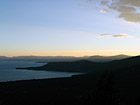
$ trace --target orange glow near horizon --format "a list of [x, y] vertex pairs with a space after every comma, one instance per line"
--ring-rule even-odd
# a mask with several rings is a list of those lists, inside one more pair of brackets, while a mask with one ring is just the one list
[[90, 51], [86, 50], [83, 50], [79, 51], [59, 51], [55, 52], [57, 51], [51, 52], [29, 52], [31, 53], [27, 52], [25, 53], [19, 52], [15, 53], [17, 52], [7, 53], [1, 53], [0, 57], [1, 56], [5, 56], [9, 57], [18, 56], [72, 56], [76, 57], [89, 56], [99, 55], [102, 56], [111, 56], [123, 54], [126, 55], [135, 56], [140, 55], [139, 52], [129, 51], [114, 51], [112, 50], [108, 51], [100, 50], [96, 50], [92, 51], [92, 50]]

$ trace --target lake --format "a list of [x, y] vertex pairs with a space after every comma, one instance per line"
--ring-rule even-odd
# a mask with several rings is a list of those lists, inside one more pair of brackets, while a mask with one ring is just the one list
[[0, 61], [0, 82], [6, 82], [11, 81], [24, 80], [39, 79], [55, 78], [66, 77], [71, 77], [72, 75], [76, 75], [80, 73], [75, 73], [59, 72], [43, 71], [27, 70], [17, 70], [14, 68], [19, 67], [35, 67], [44, 65], [46, 63], [37, 63], [33, 62], [21, 61]]

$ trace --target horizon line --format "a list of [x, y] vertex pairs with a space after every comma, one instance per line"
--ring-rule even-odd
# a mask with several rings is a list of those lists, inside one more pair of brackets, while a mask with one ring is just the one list
[[121, 54], [107, 55], [99, 55], [101, 54], [97, 55], [98, 54], [94, 55], [89, 55], [79, 56], [65, 55], [24, 55], [10, 56], [0, 55], [1, 56], [6, 57], [10, 57], [8, 58], [13, 57], [19, 57], [24, 56], [22, 57], [28, 56], [26, 57], [31, 56], [35, 56], [38, 57], [36, 56], [41, 57], [84, 57], [88, 56], [86, 57], [91, 56], [102, 56], [106, 57], [111, 56], [117, 56], [121, 55], [130, 56], [140, 56], [138, 55], [133, 55], [125, 54]]

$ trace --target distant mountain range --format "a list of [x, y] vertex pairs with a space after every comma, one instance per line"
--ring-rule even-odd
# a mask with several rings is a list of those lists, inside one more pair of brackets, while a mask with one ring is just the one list
[[4, 60], [17, 61], [33, 61], [42, 63], [46, 62], [44, 63], [49, 62], [64, 62], [83, 60], [87, 60], [97, 62], [107, 62], [115, 60], [118, 60], [131, 57], [132, 56], [124, 55], [108, 56], [101, 56], [95, 55], [97, 56], [86, 56], [82, 57], [66, 56], [22, 56], [12, 57], [0, 56], [0, 61]]
[[107, 62], [115, 60], [119, 60], [131, 57], [133, 56], [123, 55], [122, 53], [121, 55], [109, 56], [101, 56], [97, 55], [88, 57], [87, 60], [93, 61], [96, 62]]
[[0, 56], [0, 60], [3, 60], [8, 61], [6, 60], [11, 61], [28, 61], [43, 62], [54, 62], [59, 61], [57, 62], [62, 61], [73, 61], [81, 59], [76, 57], [70, 56], [22, 56], [10, 57]]

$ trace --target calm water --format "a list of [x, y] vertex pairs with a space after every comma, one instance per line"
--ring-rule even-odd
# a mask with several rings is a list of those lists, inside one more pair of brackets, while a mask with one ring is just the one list
[[19, 67], [31, 67], [31, 66], [33, 67], [45, 65], [42, 63], [29, 62], [21, 61], [0, 61], [0, 82], [12, 81], [21, 80], [39, 79], [50, 78], [66, 77], [72, 77], [70, 76], [75, 75], [79, 73], [74, 73], [58, 72], [42, 71], [26, 70], [17, 70], [14, 68]]

